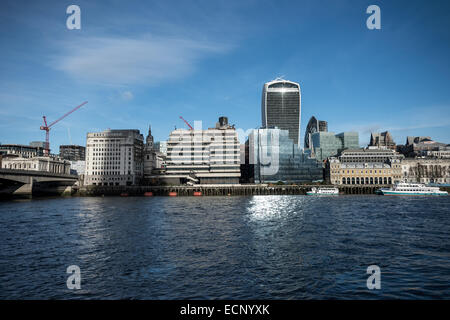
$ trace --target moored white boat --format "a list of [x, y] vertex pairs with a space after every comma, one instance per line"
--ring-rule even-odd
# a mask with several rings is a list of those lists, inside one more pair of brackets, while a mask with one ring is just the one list
[[426, 185], [419, 183], [409, 183], [401, 182], [395, 184], [390, 188], [383, 188], [378, 190], [378, 193], [384, 195], [409, 195], [413, 196], [422, 195], [448, 195], [448, 192], [439, 190], [439, 187], [426, 186]]
[[339, 190], [338, 188], [330, 187], [317, 187], [319, 188], [313, 187], [313, 188], [305, 194], [310, 195], [337, 195], [339, 194]]

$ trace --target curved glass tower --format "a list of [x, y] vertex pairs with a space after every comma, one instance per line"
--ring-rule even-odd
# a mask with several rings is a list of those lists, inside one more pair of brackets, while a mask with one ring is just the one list
[[309, 121], [306, 128], [304, 139], [304, 149], [311, 149], [313, 148], [312, 141], [312, 134], [316, 132], [327, 132], [328, 130], [328, 125], [326, 121], [318, 120], [313, 116], [312, 116]]
[[280, 129], [289, 131], [289, 137], [299, 148], [300, 134], [301, 110], [301, 93], [299, 84], [291, 81], [280, 79], [276, 79], [264, 84], [262, 98], [262, 128], [271, 128], [276, 127]]

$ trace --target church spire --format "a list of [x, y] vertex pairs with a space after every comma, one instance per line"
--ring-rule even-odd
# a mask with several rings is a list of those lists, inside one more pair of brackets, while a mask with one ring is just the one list
[[151, 125], [149, 125], [149, 129], [148, 134], [146, 140], [146, 147], [149, 149], [153, 149], [153, 141], [154, 143], [153, 137], [151, 133]]

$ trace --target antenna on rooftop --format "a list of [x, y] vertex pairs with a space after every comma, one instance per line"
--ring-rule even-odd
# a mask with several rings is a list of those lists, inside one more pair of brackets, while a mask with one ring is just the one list
[[280, 75], [282, 76], [278, 76], [275, 80], [276, 81], [280, 81], [285, 80], [285, 75]]
[[71, 136], [70, 128], [71, 127], [67, 126], [68, 133], [70, 144], [73, 145], [72, 139]]

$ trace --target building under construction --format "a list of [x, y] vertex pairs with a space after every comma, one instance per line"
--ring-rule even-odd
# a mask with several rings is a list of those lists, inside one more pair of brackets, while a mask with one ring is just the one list
[[59, 156], [63, 159], [73, 161], [85, 161], [85, 152], [86, 148], [84, 146], [74, 145], [60, 145], [59, 152]]

